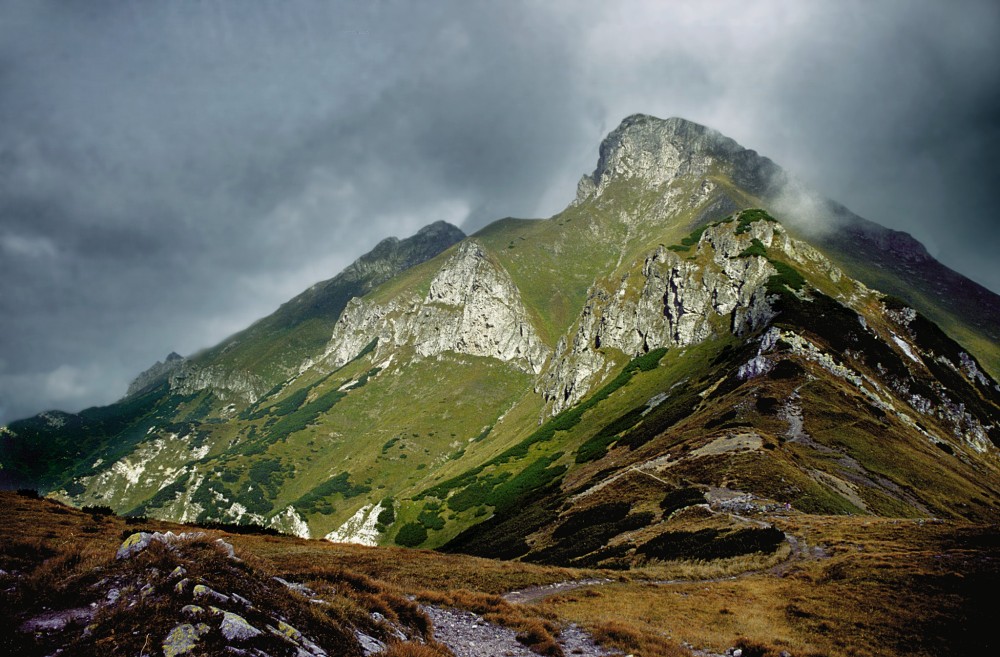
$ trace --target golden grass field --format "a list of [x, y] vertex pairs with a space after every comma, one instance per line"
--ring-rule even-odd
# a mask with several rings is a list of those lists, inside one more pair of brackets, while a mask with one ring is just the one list
[[[912, 655], [929, 657], [978, 654], [997, 643], [992, 625], [993, 596], [1000, 583], [1000, 528], [955, 522], [793, 514], [771, 520], [798, 542], [775, 557], [716, 563], [668, 563], [640, 571], [606, 572], [547, 567], [400, 548], [375, 548], [258, 534], [233, 534], [209, 529], [209, 536], [226, 536], [242, 558], [263, 572], [314, 585], [320, 591], [325, 581], [353, 582], [370, 597], [399, 606], [402, 596], [416, 596], [417, 600], [469, 609], [516, 630], [537, 653], [555, 655], [552, 638], [562, 624], [573, 620], [591, 631], [602, 644], [642, 657], [690, 654], [685, 645], [720, 653], [739, 644], [747, 655], [810, 655], [851, 656]], [[53, 501], [0, 492], [4, 521], [0, 526], [0, 569], [4, 570], [0, 633], [10, 634], [27, 608], [72, 606], [75, 583], [95, 568], [110, 563], [123, 536], [140, 529], [183, 531], [190, 528], [152, 520], [135, 521], [73, 509]], [[563, 591], [527, 604], [512, 604], [500, 596], [507, 591], [584, 578], [604, 578], [608, 582]], [[448, 654], [439, 646], [396, 645], [385, 653], [399, 657]], [[17, 576], [17, 587], [9, 587], [9, 578]]]

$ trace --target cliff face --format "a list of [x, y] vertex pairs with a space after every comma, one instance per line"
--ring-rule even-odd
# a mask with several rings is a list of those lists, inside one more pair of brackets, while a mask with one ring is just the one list
[[185, 359], [175, 352], [171, 352], [163, 362], [159, 361], [136, 377], [130, 384], [125, 397], [130, 397], [161, 383], [173, 372], [184, 364]]
[[430, 283], [429, 290], [423, 298], [409, 297], [397, 298], [383, 305], [359, 299], [352, 300], [337, 323], [321, 363], [327, 368], [337, 368], [350, 361], [373, 340], [378, 340], [377, 355], [385, 358], [398, 347], [409, 346], [421, 357], [431, 357], [447, 351], [491, 358], [516, 364], [527, 371], [539, 373], [550, 352], [539, 337], [521, 300], [519, 291], [503, 268], [473, 240], [466, 240], [444, 264]]
[[[726, 170], [730, 178], [742, 188], [754, 194], [764, 194], [783, 178], [780, 168], [770, 160], [742, 147], [735, 141], [708, 127], [677, 117], [664, 120], [646, 115], [637, 114], [628, 117], [602, 141], [598, 165], [592, 174], [584, 176], [579, 182], [576, 203], [582, 203], [588, 199], [600, 197], [613, 181], [640, 179], [645, 186], [659, 187], [679, 178], [703, 178], [716, 165]], [[706, 180], [697, 194], [707, 196], [715, 185]], [[695, 203], [705, 198], [693, 198]]]
[[749, 231], [737, 235], [733, 223], [714, 226], [704, 231], [689, 258], [661, 246], [646, 257], [640, 270], [624, 275], [618, 288], [594, 287], [582, 312], [574, 334], [560, 340], [552, 365], [541, 379], [538, 389], [550, 404], [553, 415], [576, 403], [592, 390], [593, 384], [607, 374], [608, 361], [601, 353], [611, 347], [631, 357], [659, 348], [693, 345], [726, 331], [742, 335], [758, 330], [773, 316], [766, 297], [765, 283], [776, 271], [764, 257], [741, 255], [757, 241], [769, 249], [776, 241], [773, 223], [759, 220], [751, 225]]

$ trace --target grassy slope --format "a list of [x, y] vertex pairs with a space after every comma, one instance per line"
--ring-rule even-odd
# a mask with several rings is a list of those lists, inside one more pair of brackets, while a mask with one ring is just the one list
[[[687, 654], [681, 642], [720, 653], [735, 645], [808, 655], [872, 657], [887, 654], [946, 657], [978, 653], [988, 646], [991, 635], [990, 597], [997, 586], [996, 546], [1000, 538], [997, 528], [952, 522], [929, 523], [871, 518], [794, 515], [769, 518], [799, 538], [802, 552], [778, 570], [721, 579], [711, 562], [686, 571], [705, 579], [653, 585], [640, 575], [617, 577], [613, 583], [551, 594], [537, 606], [506, 604], [494, 594], [596, 575], [593, 571], [547, 567], [396, 548], [371, 548], [281, 537], [209, 530], [210, 537], [224, 536], [254, 571], [311, 585], [326, 599], [330, 584], [363, 585], [374, 595], [356, 597], [347, 608], [405, 595], [496, 614], [502, 622], [547, 621], [581, 623], [605, 643], [641, 657]], [[0, 568], [17, 576], [0, 575], [1, 644], [26, 650], [14, 628], [24, 618], [41, 612], [42, 605], [58, 610], [88, 600], [87, 585], [100, 575], [94, 569], [115, 568], [113, 556], [122, 536], [139, 529], [185, 531], [186, 527], [152, 521], [127, 525], [118, 517], [87, 514], [49, 501], [30, 500], [11, 493], [0, 493], [6, 520], [0, 528]], [[163, 632], [155, 619], [144, 617], [146, 628]], [[123, 633], [115, 645], [128, 646], [130, 633]]]

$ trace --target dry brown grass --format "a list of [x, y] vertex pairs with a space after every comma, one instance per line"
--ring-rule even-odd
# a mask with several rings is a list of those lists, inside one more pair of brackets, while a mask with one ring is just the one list
[[276, 564], [279, 569], [290, 574], [304, 572], [317, 565], [328, 567], [340, 566], [410, 590], [429, 588], [442, 591], [466, 589], [499, 594], [510, 590], [593, 576], [594, 572], [487, 559], [422, 550], [390, 547], [371, 547], [292, 538], [254, 535], [240, 535], [229, 538], [232, 543]]
[[[990, 635], [993, 592], [1000, 589], [1000, 528], [965, 523], [793, 515], [772, 521], [812, 547], [822, 546], [825, 557], [794, 561], [782, 576], [769, 573], [768, 560], [669, 564], [628, 574], [609, 584], [555, 595], [532, 607], [507, 603], [500, 592], [594, 575], [588, 572], [392, 548], [370, 548], [263, 535], [227, 536], [252, 570], [309, 584], [322, 598], [332, 601], [331, 612], [340, 619], [362, 621], [372, 609], [430, 636], [426, 619], [406, 595], [416, 593], [422, 601], [468, 609], [514, 629], [541, 652], [555, 655], [550, 643], [562, 622], [575, 621], [590, 629], [605, 644], [640, 656], [679, 655], [681, 641], [720, 653], [742, 642], [748, 655], [753, 653], [868, 657], [903, 653], [923, 657], [977, 654], [985, 648], [981, 637]], [[0, 596], [0, 638], [11, 633], [24, 606], [65, 608], [85, 601], [75, 597], [107, 569], [124, 533], [141, 529], [184, 531], [192, 528], [154, 521], [128, 525], [120, 518], [92, 516], [48, 501], [29, 500], [10, 493], [0, 493], [6, 521], [0, 525], [0, 569], [17, 574], [16, 592]], [[387, 656], [440, 657], [439, 646], [390, 645]], [[713, 579], [654, 585], [642, 579]], [[764, 568], [764, 572], [727, 579], [726, 574]], [[8, 588], [14, 579], [0, 574], [0, 588]]]
[[667, 640], [661, 635], [649, 629], [640, 627], [620, 621], [603, 621], [593, 625], [591, 628], [594, 639], [602, 645], [615, 648], [638, 657], [689, 657], [691, 653], [675, 643]]
[[823, 545], [828, 558], [800, 561], [784, 577], [766, 573], [726, 580], [655, 585], [639, 581], [621, 582], [597, 589], [599, 596], [582, 589], [550, 598], [541, 606], [552, 614], [578, 622], [600, 633], [602, 625], [612, 618], [634, 632], [652, 634], [722, 653], [742, 640], [755, 651], [809, 655], [874, 657], [889, 654], [932, 656], [973, 654], [984, 647], [991, 621], [988, 615], [992, 593], [1000, 582], [1000, 529], [957, 523], [927, 523], [869, 518], [794, 516], [781, 527], [805, 538], [811, 546]]
[[395, 643], [390, 645], [383, 651], [372, 657], [453, 657], [452, 653], [444, 647], [437, 644]]

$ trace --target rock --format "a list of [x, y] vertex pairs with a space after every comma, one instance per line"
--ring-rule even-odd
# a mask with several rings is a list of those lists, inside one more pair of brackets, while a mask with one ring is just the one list
[[145, 549], [154, 539], [154, 534], [147, 532], [137, 532], [126, 538], [116, 552], [116, 559], [124, 559], [129, 558]]
[[171, 579], [180, 578], [186, 576], [187, 572], [182, 566], [178, 566], [169, 574], [168, 578]]
[[504, 268], [492, 258], [473, 240], [466, 240], [436, 274], [424, 298], [399, 299], [380, 305], [355, 298], [348, 304], [336, 325], [322, 362], [328, 367], [336, 368], [351, 360], [377, 337], [379, 349], [411, 345], [420, 356], [429, 357], [448, 351], [492, 358], [512, 363], [524, 370], [538, 374], [549, 355], [549, 350], [538, 335], [521, 300], [520, 292]]
[[192, 593], [195, 598], [205, 597], [207, 599], [222, 603], [228, 602], [230, 600], [229, 596], [220, 593], [203, 584], [199, 584], [194, 586]]
[[184, 358], [175, 352], [171, 352], [163, 362], [158, 361], [149, 368], [137, 376], [129, 385], [125, 398], [131, 397], [152, 387], [167, 380], [169, 374], [186, 362]]
[[200, 616], [205, 613], [205, 608], [195, 605], [189, 605], [182, 606], [181, 612], [186, 614], [190, 616]]
[[289, 505], [269, 519], [267, 526], [285, 534], [290, 534], [306, 539], [311, 538], [308, 523], [303, 519], [292, 505]]
[[116, 554], [117, 559], [129, 558], [145, 549], [153, 542], [160, 542], [168, 546], [179, 542], [200, 539], [207, 535], [203, 532], [185, 532], [178, 534], [169, 531], [164, 533], [137, 532], [126, 538], [119, 548]]
[[360, 644], [364, 653], [366, 656], [381, 652], [387, 648], [385, 644], [377, 639], [355, 629], [354, 633], [356, 638]]
[[300, 594], [308, 597], [314, 595], [314, 593], [311, 589], [304, 585], [299, 583], [290, 582], [280, 577], [275, 576], [272, 579], [282, 584], [288, 588]]
[[623, 276], [616, 289], [592, 288], [578, 320], [575, 334], [560, 340], [550, 365], [540, 378], [536, 388], [551, 405], [551, 413], [555, 414], [581, 400], [608, 371], [610, 364], [598, 350], [611, 347], [634, 357], [660, 347], [682, 347], [702, 342], [716, 334], [717, 318], [729, 316], [728, 329], [737, 335], [748, 334], [766, 326], [773, 316], [764, 284], [777, 271], [766, 259], [758, 256], [739, 257], [756, 239], [768, 248], [774, 242], [774, 228], [770, 221], [756, 221], [745, 233], [735, 234], [736, 222], [708, 227], [692, 250], [707, 263], [692, 262], [662, 246], [648, 255], [640, 272]]
[[213, 542], [222, 549], [223, 549], [229, 558], [235, 559], [235, 551], [233, 546], [229, 543], [221, 538], [218, 538]]
[[254, 627], [240, 615], [230, 612], [220, 610], [223, 616], [222, 622], [220, 626], [220, 631], [227, 640], [232, 641], [244, 641], [263, 634], [260, 630]]
[[188, 623], [183, 623], [173, 628], [165, 639], [162, 645], [164, 657], [174, 657], [190, 652], [195, 648], [198, 638], [209, 631], [208, 625], [200, 624], [197, 627]]
[[233, 592], [230, 596], [232, 599], [244, 607], [249, 609], [253, 608], [253, 604], [247, 599]]

